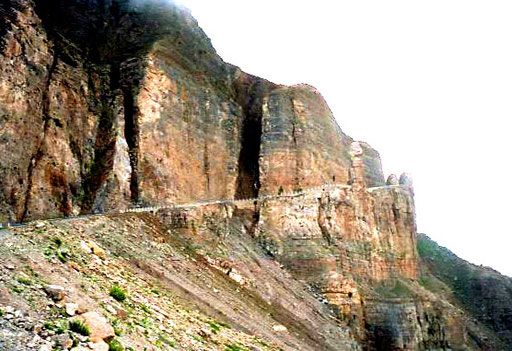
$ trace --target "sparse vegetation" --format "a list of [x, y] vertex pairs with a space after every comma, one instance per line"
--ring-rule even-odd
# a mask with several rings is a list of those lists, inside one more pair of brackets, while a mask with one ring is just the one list
[[228, 328], [230, 328], [229, 324], [221, 322], [211, 321], [210, 321], [206, 323], [208, 323], [213, 333], [216, 334], [220, 331], [221, 327]]
[[125, 349], [124, 347], [119, 340], [115, 339], [112, 339], [109, 343], [109, 351], [124, 351]]
[[12, 291], [16, 293], [22, 293], [23, 291], [24, 290], [20, 287], [15, 287], [17, 286], [13, 287], [12, 286]]
[[116, 336], [120, 336], [124, 335], [124, 330], [122, 327], [121, 320], [116, 318], [111, 323], [112, 326], [114, 330], [114, 332]]
[[126, 292], [120, 287], [116, 285], [114, 285], [110, 288], [109, 295], [112, 297], [116, 300], [120, 302], [122, 302], [126, 300], [127, 296]]
[[63, 243], [63, 240], [59, 237], [54, 237], [52, 241], [58, 246], [56, 247], [61, 247]]
[[28, 286], [32, 285], [32, 281], [30, 279], [22, 277], [21, 277], [17, 279], [17, 281], [23, 284]]
[[225, 351], [248, 351], [248, 349], [244, 347], [237, 344], [229, 344], [227, 345], [226, 346]]
[[171, 347], [173, 347], [175, 346], [175, 342], [171, 340], [170, 340], [165, 336], [161, 334], [159, 336], [159, 341]]
[[88, 326], [84, 324], [84, 322], [80, 320], [76, 319], [74, 320], [72, 320], [69, 324], [69, 328], [70, 330], [82, 335], [87, 336], [91, 335], [90, 334], [90, 330]]
[[58, 260], [63, 263], [66, 263], [68, 260], [68, 253], [66, 251], [60, 250], [59, 250], [56, 255]]
[[151, 313], [151, 311], [149, 307], [144, 304], [141, 304], [140, 307], [143, 311], [149, 314]]
[[6, 314], [4, 310], [0, 309], [0, 317], [6, 316], [4, 315]]

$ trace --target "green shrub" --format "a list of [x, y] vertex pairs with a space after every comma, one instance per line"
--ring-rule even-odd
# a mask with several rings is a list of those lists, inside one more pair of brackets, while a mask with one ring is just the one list
[[70, 330], [82, 335], [87, 336], [91, 335], [90, 334], [90, 330], [88, 326], [84, 324], [85, 323], [81, 320], [74, 319], [76, 320], [72, 320], [69, 324], [69, 328]]
[[17, 281], [23, 284], [29, 286], [27, 285], [32, 285], [32, 281], [30, 279], [26, 278], [23, 278], [21, 277], [17, 279]]
[[62, 239], [58, 237], [54, 237], [53, 240], [53, 242], [58, 246], [56, 247], [60, 247], [63, 243], [63, 240]]
[[0, 309], [0, 317], [6, 316], [4, 315], [6, 314], [4, 310]]
[[248, 351], [248, 349], [244, 347], [237, 344], [228, 344], [230, 345], [226, 345], [225, 351]]
[[120, 287], [116, 285], [115, 285], [110, 288], [110, 292], [109, 293], [111, 297], [120, 302], [125, 301], [127, 296], [125, 291]]
[[16, 293], [22, 293], [23, 291], [23, 289], [19, 287], [12, 287], [12, 291]]
[[56, 255], [59, 261], [63, 263], [66, 263], [68, 260], [68, 256], [67, 252], [60, 250], [59, 250]]
[[141, 304], [140, 307], [143, 311], [149, 314], [151, 313], [151, 311], [149, 307], [144, 304]]
[[112, 339], [109, 343], [109, 351], [124, 351], [125, 349], [119, 340], [115, 339]]

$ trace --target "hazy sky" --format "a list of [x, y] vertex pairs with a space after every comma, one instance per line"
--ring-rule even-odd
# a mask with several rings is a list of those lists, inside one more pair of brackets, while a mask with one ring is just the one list
[[356, 139], [368, 142], [380, 152], [386, 174], [406, 171], [412, 174], [415, 183], [418, 231], [426, 233], [438, 242], [473, 263], [488, 265], [512, 277], [512, 229], [508, 222], [512, 217], [511, 155], [512, 147], [512, 2], [489, 0], [370, 1], [366, 0], [349, 1], [319, 0], [312, 1], [264, 0], [253, 1], [231, 0], [183, 0], [205, 31], [224, 60], [239, 66], [245, 71], [282, 84], [308, 83], [318, 88], [326, 99], [343, 131]]

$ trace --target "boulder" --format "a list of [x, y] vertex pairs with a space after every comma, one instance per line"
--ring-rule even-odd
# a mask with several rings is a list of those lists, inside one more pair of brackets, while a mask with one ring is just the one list
[[107, 320], [98, 313], [93, 311], [94, 312], [88, 312], [78, 316], [73, 317], [72, 320], [81, 320], [89, 328], [90, 332], [89, 338], [93, 343], [97, 343], [101, 341], [107, 341], [111, 339], [115, 336], [114, 330]]
[[62, 286], [54, 285], [50, 285], [44, 288], [44, 289], [46, 293], [52, 300], [56, 301], [60, 301], [64, 299], [67, 295], [67, 293], [63, 287]]

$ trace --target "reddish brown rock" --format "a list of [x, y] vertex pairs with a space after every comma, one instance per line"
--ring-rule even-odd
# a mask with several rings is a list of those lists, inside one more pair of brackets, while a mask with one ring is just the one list
[[83, 322], [89, 328], [90, 332], [90, 340], [94, 343], [100, 343], [112, 339], [115, 335], [113, 327], [109, 324], [107, 320], [96, 312], [88, 312], [81, 315], [72, 318], [72, 320], [79, 320]]

